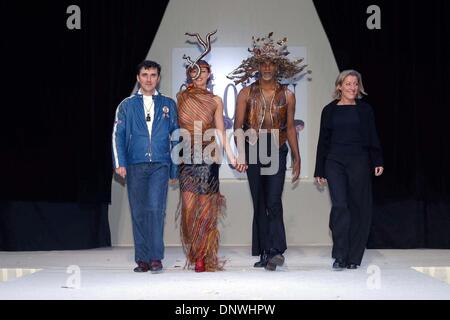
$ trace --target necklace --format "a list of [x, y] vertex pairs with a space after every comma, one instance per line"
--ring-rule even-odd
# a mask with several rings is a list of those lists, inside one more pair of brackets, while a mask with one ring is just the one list
[[[259, 88], [263, 99], [263, 108], [264, 114], [261, 120], [260, 127], [261, 129], [267, 110], [267, 105], [266, 98], [261, 87]], [[274, 92], [271, 98], [269, 108], [272, 125], [273, 128], [273, 119], [271, 107], [272, 107], [275, 96], [276, 91], [274, 88]]]
[[[150, 104], [150, 106], [148, 109], [146, 104], [145, 102], [145, 98], [143, 101], [144, 108], [146, 112], [147, 116], [146, 114], [146, 121], [149, 122], [151, 121], [151, 117], [150, 115], [152, 108], [153, 104]], [[152, 98], [153, 100], [153, 97]]]

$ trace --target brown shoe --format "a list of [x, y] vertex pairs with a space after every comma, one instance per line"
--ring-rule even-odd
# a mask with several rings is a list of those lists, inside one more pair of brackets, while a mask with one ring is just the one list
[[163, 268], [163, 266], [161, 260], [152, 260], [150, 263], [150, 269], [151, 273], [161, 273]]
[[151, 266], [147, 263], [142, 261], [138, 261], [137, 263], [138, 265], [139, 266], [135, 267], [133, 271], [136, 272], [145, 272], [149, 271], [150, 267]]
[[284, 263], [285, 259], [283, 255], [279, 253], [277, 254], [268, 259], [267, 263], [264, 268], [269, 271], [275, 271], [277, 266], [282, 266]]

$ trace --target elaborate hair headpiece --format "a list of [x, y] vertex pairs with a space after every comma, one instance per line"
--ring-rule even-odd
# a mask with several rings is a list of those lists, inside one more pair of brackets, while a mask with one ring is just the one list
[[272, 38], [273, 32], [270, 32], [267, 37], [259, 38], [252, 37], [252, 41], [253, 43], [252, 48], [248, 48], [248, 50], [252, 55], [252, 56], [242, 61], [239, 67], [232, 71], [227, 77], [232, 80], [237, 84], [248, 81], [249, 79], [254, 77], [259, 68], [260, 63], [269, 60], [278, 66], [278, 77], [281, 78], [288, 79], [303, 71], [306, 67], [306, 65], [301, 65], [304, 59], [301, 58], [290, 61], [286, 56], [290, 53], [287, 49], [287, 39], [286, 37], [276, 42]]
[[212, 32], [211, 32], [206, 35], [206, 41], [204, 41], [198, 33], [190, 33], [186, 32], [185, 35], [194, 36], [198, 39], [197, 40], [204, 50], [194, 61], [189, 57], [191, 56], [186, 56], [186, 54], [183, 55], [183, 59], [187, 60], [188, 64], [188, 69], [190, 69], [195, 68], [197, 72], [196, 71], [196, 75], [191, 79], [193, 80], [197, 79], [200, 75], [201, 74], [201, 70], [199, 65], [198, 62], [204, 58], [211, 50], [211, 36], [215, 34], [218, 31], [216, 30]]

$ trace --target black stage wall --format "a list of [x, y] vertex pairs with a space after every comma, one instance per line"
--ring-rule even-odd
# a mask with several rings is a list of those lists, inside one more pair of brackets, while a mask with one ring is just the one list
[[[115, 110], [120, 101], [131, 93], [135, 83], [135, 66], [146, 57], [163, 15], [168, 1], [126, 0], [60, 0], [56, 1], [44, 0], [32, 2], [20, 0], [10, 1], [0, 0], [1, 63], [0, 74], [2, 95], [1, 102], [2, 117], [0, 158], [2, 171], [0, 199], [0, 250], [27, 250], [82, 249], [111, 245], [107, 211], [110, 195], [112, 171], [111, 158], [111, 133]], [[69, 5], [78, 5], [81, 10], [81, 29], [68, 30], [66, 22], [73, 12], [67, 13]]]
[[[443, 0], [415, 1], [343, 0], [337, 1], [313, 0], [332, 47], [339, 69], [356, 69], [362, 73], [364, 84], [369, 94], [366, 100], [374, 106], [378, 129], [384, 150], [385, 162], [385, 174], [375, 180], [374, 191], [376, 199], [376, 205], [369, 244], [369, 248], [450, 248], [450, 149], [447, 141], [450, 134], [450, 100], [449, 89], [450, 67], [449, 59], [450, 55], [450, 2]], [[365, 24], [370, 15], [365, 12], [370, 5], [378, 5], [381, 13], [381, 30], [369, 30]]]
[[[0, 0], [0, 7], [2, 116], [0, 157], [2, 172], [0, 199], [0, 250], [84, 249], [111, 245], [106, 207], [110, 201], [111, 165], [111, 131], [115, 108], [131, 91], [135, 82], [134, 67], [147, 55], [168, 1], [124, 0], [72, 0], [27, 2]], [[450, 248], [450, 151], [445, 142], [450, 135], [448, 82], [450, 72], [449, 27], [449, 4], [444, 0], [417, 1], [313, 0], [327, 34], [340, 69], [353, 68], [361, 72], [369, 95], [366, 99], [374, 106], [379, 132], [385, 155], [385, 175], [375, 180], [376, 207], [369, 244], [370, 248]], [[381, 30], [366, 29], [367, 7], [374, 4], [381, 8]], [[81, 8], [81, 30], [67, 30], [67, 7], [75, 4]]]

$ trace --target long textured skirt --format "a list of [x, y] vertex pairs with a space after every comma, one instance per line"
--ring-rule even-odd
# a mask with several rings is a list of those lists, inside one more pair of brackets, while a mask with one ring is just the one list
[[225, 205], [225, 198], [220, 194], [218, 177], [219, 169], [219, 164], [191, 164], [193, 165], [181, 164], [180, 169], [181, 209], [181, 227], [180, 229], [183, 248], [187, 258], [186, 265], [190, 269], [199, 259], [204, 259], [206, 271], [213, 271], [222, 270], [224, 263], [219, 261], [218, 256], [219, 239], [218, 222], [222, 215], [223, 208]]

